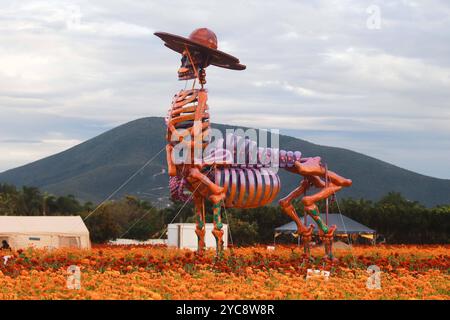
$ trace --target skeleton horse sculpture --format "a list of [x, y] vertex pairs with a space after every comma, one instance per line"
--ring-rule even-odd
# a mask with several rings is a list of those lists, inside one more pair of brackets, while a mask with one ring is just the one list
[[[167, 129], [167, 144], [166, 148], [170, 189], [172, 198], [184, 201], [193, 199], [196, 217], [196, 233], [198, 237], [198, 252], [202, 253], [205, 247], [205, 199], [212, 203], [214, 228], [212, 232], [217, 241], [217, 254], [221, 255], [223, 248], [223, 234], [221, 212], [222, 206], [226, 208], [253, 208], [263, 206], [272, 202], [278, 194], [281, 186], [278, 174], [268, 167], [266, 158], [276, 156], [279, 168], [300, 176], [301, 180], [297, 188], [279, 201], [282, 211], [296, 222], [297, 234], [301, 236], [305, 252], [309, 255], [309, 244], [312, 240], [314, 225], [305, 226], [297, 214], [292, 201], [300, 197], [306, 214], [310, 215], [319, 227], [319, 236], [324, 244], [326, 256], [332, 259], [332, 243], [336, 226], [329, 226], [322, 220], [316, 203], [333, 195], [344, 187], [349, 187], [353, 181], [342, 177], [328, 169], [321, 161], [321, 157], [302, 157], [301, 151], [287, 151], [270, 148], [255, 148], [255, 141], [241, 141], [239, 136], [226, 136], [227, 149], [223, 147], [223, 140], [212, 148], [207, 157], [196, 157], [196, 150], [205, 151], [209, 146], [208, 135], [210, 131], [209, 109], [207, 104], [206, 75], [205, 69], [210, 65], [233, 70], [242, 70], [246, 68], [238, 59], [218, 49], [217, 36], [208, 28], [201, 28], [193, 31], [188, 38], [158, 31], [154, 34], [164, 41], [165, 46], [181, 54], [181, 66], [178, 70], [178, 80], [195, 80], [192, 89], [182, 90], [174, 96], [166, 119]], [[182, 145], [185, 151], [181, 161], [176, 159], [177, 147]], [[236, 163], [237, 155], [244, 152], [243, 163]], [[313, 186], [317, 192], [311, 195], [305, 196], [306, 191]], [[256, 156], [251, 159], [250, 150], [256, 150]], [[194, 88], [197, 80], [200, 88]]]

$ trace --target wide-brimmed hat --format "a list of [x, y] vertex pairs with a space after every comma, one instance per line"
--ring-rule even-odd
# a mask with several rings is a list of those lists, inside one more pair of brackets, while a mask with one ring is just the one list
[[210, 57], [209, 64], [219, 67], [236, 70], [243, 70], [247, 67], [239, 63], [239, 59], [217, 49], [218, 45], [217, 38], [214, 32], [206, 28], [200, 28], [193, 31], [188, 38], [164, 32], [155, 32], [154, 34], [160, 38], [165, 42], [165, 46], [181, 54], [185, 51], [186, 47], [190, 51], [198, 51], [207, 55]]

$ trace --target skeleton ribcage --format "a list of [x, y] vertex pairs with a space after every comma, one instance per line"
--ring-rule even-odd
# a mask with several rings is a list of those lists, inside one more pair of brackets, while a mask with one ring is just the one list
[[[194, 89], [192, 90], [183, 90], [174, 96], [173, 100], [166, 119], [166, 123], [168, 127], [168, 142], [174, 145], [178, 143], [182, 140], [187, 141], [194, 141], [194, 136], [196, 135], [204, 137], [208, 137], [210, 127], [207, 100], [207, 93], [203, 90]], [[174, 138], [173, 135], [177, 135]]]
[[269, 168], [254, 168], [220, 167], [215, 169], [214, 182], [225, 189], [226, 195], [225, 203], [226, 207], [243, 208], [252, 208], [267, 204], [273, 201], [277, 195], [280, 189], [280, 180], [278, 175]]

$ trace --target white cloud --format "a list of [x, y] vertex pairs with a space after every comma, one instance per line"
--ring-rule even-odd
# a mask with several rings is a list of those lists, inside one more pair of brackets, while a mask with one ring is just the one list
[[299, 86], [295, 86], [286, 81], [271, 80], [269, 81], [257, 81], [252, 84], [258, 87], [265, 87], [280, 88], [288, 92], [292, 92], [297, 95], [307, 98], [320, 99], [332, 99], [359, 98], [363, 98], [364, 96], [351, 95], [345, 94], [335, 94], [324, 92], [320, 92], [313, 89], [309, 89], [304, 87]]
[[338, 68], [344, 70], [340, 75], [346, 80], [358, 81], [360, 87], [362, 82], [371, 88], [379, 90], [400, 91], [414, 91], [415, 94], [418, 90], [427, 92], [437, 90], [444, 90], [448, 92], [450, 85], [450, 68], [434, 65], [426, 62], [420, 59], [392, 55], [378, 50], [363, 50], [355, 48], [349, 48], [344, 51], [332, 51], [324, 53], [325, 59], [325, 65], [334, 68]]
[[25, 140], [21, 141], [13, 140], [0, 141], [0, 170], [11, 168], [23, 165], [33, 161], [35, 161], [52, 154], [58, 153], [76, 145], [82, 142], [82, 141], [75, 139], [45, 139], [41, 141], [31, 140], [27, 141]]

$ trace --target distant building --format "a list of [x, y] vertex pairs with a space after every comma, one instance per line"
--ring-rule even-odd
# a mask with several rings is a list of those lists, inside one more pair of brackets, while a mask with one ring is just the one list
[[[358, 222], [343, 215], [336, 213], [328, 213], [328, 226], [334, 225], [338, 226], [335, 232], [335, 236], [345, 240], [346, 238], [350, 238], [354, 241], [356, 238], [360, 237], [368, 239], [371, 241], [375, 241], [376, 237], [376, 231]], [[292, 221], [282, 226], [275, 228], [275, 238], [281, 234], [292, 234], [297, 231], [297, 227], [294, 221]], [[315, 225], [314, 233], [318, 235], [318, 228], [316, 224], [312, 218], [308, 215], [305, 222], [303, 217], [301, 222], [308, 226], [311, 224]], [[326, 214], [320, 214], [321, 218], [325, 223], [326, 220]]]
[[91, 247], [89, 236], [89, 232], [86, 226], [80, 216], [0, 216], [0, 242], [6, 241], [12, 249], [22, 249], [30, 247], [41, 248], [57, 248], [64, 247], [87, 248]]

